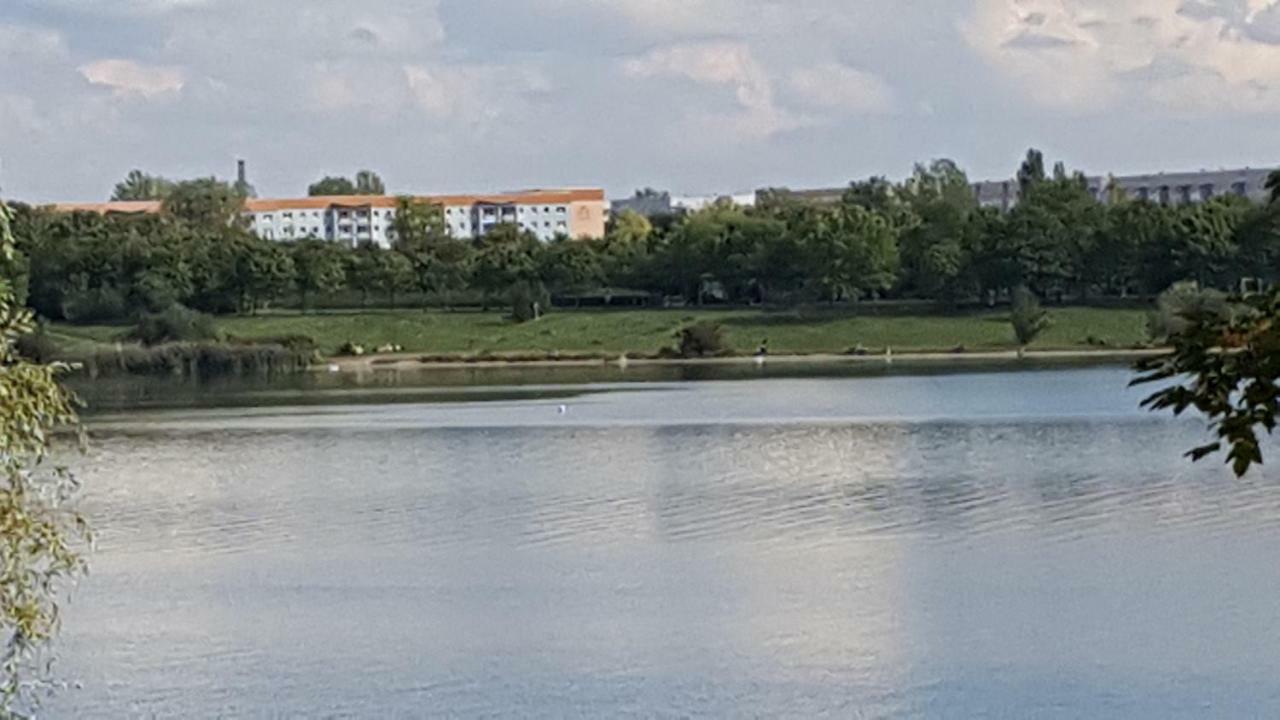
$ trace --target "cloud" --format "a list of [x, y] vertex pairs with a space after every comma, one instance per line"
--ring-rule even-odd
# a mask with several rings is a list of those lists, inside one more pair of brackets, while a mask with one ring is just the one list
[[536, 68], [518, 66], [488, 65], [453, 65], [439, 63], [430, 65], [406, 65], [402, 70], [410, 92], [418, 109], [436, 119], [463, 120], [473, 125], [480, 125], [520, 111], [539, 95], [549, 92], [552, 86], [548, 77]]
[[102, 59], [80, 66], [79, 71], [91, 84], [107, 86], [118, 96], [136, 96], [147, 98], [181, 91], [186, 82], [184, 71], [179, 67], [151, 66], [127, 59]]
[[960, 26], [967, 41], [994, 70], [1006, 76], [1038, 103], [1072, 111], [1098, 111], [1135, 98], [1168, 110], [1203, 113], [1226, 111], [1264, 113], [1280, 110], [1280, 5], [1273, 0], [1133, 0], [1121, 3], [1108, 0], [977, 0], [974, 11]]
[[772, 80], [744, 43], [713, 40], [712, 42], [672, 45], [654, 49], [643, 55], [628, 59], [623, 66], [626, 76], [642, 79], [670, 76], [681, 77], [701, 85], [731, 90], [739, 112], [728, 114], [700, 114], [702, 121], [719, 121], [747, 136], [762, 137], [801, 126], [807, 122], [776, 105]]
[[48, 29], [15, 24], [13, 25], [0, 25], [0, 63], [34, 62], [39, 63], [64, 60], [69, 54], [65, 39], [61, 33]]
[[814, 66], [797, 69], [792, 72], [789, 79], [790, 87], [803, 101], [812, 106], [852, 114], [881, 114], [891, 112], [895, 107], [894, 93], [883, 79], [874, 74], [836, 62], [830, 62]]

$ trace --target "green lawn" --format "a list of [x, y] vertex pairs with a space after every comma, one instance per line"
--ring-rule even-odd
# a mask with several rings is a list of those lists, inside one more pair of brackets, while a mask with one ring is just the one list
[[[220, 318], [217, 323], [224, 332], [247, 339], [289, 335], [310, 335], [325, 353], [350, 340], [371, 347], [383, 344], [401, 344], [406, 351], [439, 354], [524, 353], [651, 353], [673, 343], [673, 333], [690, 322], [706, 319], [721, 323], [734, 350], [752, 352], [765, 337], [772, 353], [843, 353], [859, 345], [875, 353], [888, 346], [899, 352], [938, 350], [948, 351], [961, 346], [970, 351], [1008, 349], [1016, 347], [1006, 311], [946, 315], [912, 314], [881, 315], [843, 311], [772, 312], [757, 310], [684, 310], [586, 311], [556, 311], [536, 322], [517, 325], [498, 313], [403, 310], [333, 312], [302, 315], [294, 313]], [[1089, 337], [1116, 349], [1141, 345], [1145, 340], [1145, 313], [1139, 309], [1051, 308], [1052, 324], [1032, 347], [1038, 349], [1084, 349], [1098, 347]], [[96, 342], [112, 342], [124, 330], [118, 327], [57, 325], [52, 330], [58, 342], [83, 348]]]

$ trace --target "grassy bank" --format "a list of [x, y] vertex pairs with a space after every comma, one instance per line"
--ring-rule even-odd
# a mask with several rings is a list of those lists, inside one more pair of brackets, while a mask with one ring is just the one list
[[[402, 345], [405, 352], [439, 355], [520, 354], [648, 354], [673, 343], [674, 332], [693, 321], [708, 320], [721, 323], [731, 348], [749, 354], [767, 337], [772, 354], [846, 353], [858, 346], [877, 353], [887, 346], [898, 352], [933, 352], [1007, 350], [1016, 346], [1006, 310], [952, 315], [917, 313], [884, 315], [820, 310], [776, 312], [749, 309], [696, 311], [686, 310], [559, 311], [531, 323], [515, 324], [500, 313], [405, 310], [330, 312], [311, 314], [286, 313], [218, 319], [219, 328], [232, 336], [247, 339], [300, 335], [312, 337], [322, 352], [331, 353], [348, 340], [370, 347], [386, 344]], [[1145, 343], [1145, 315], [1142, 310], [1081, 307], [1051, 308], [1052, 324], [1031, 347], [1042, 350], [1081, 350], [1136, 347]], [[62, 342], [82, 348], [114, 340], [123, 331], [119, 327], [58, 325], [51, 332]]]

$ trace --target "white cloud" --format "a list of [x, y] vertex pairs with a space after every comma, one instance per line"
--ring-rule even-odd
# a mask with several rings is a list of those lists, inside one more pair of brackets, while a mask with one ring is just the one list
[[549, 91], [552, 87], [550, 79], [537, 68], [514, 65], [454, 65], [437, 63], [433, 64], [405, 65], [403, 75], [417, 107], [428, 115], [438, 119], [457, 119], [472, 124], [478, 124], [516, 113], [528, 104], [530, 98]]
[[219, 0], [42, 0], [46, 7], [82, 12], [121, 16], [140, 16], [157, 15], [176, 10], [196, 8], [213, 4]]
[[61, 33], [48, 29], [18, 25], [0, 25], [0, 63], [33, 62], [46, 62], [64, 60], [69, 54], [65, 39]]
[[810, 105], [849, 114], [879, 114], [891, 112], [895, 104], [892, 91], [885, 81], [874, 74], [836, 62], [829, 62], [792, 71], [789, 80], [790, 87], [803, 101]]
[[84, 65], [79, 68], [80, 73], [92, 84], [107, 86], [117, 95], [150, 98], [168, 93], [176, 93], [184, 87], [186, 81], [184, 72], [181, 68], [166, 66], [152, 66], [126, 59], [102, 59]]
[[974, 12], [961, 26], [965, 38], [994, 69], [1014, 80], [1033, 99], [1048, 106], [1085, 111], [1105, 109], [1135, 96], [1171, 110], [1197, 112], [1272, 112], [1280, 109], [1280, 43], [1270, 40], [1280, 26], [1280, 8], [1275, 0], [977, 0]]
[[667, 46], [655, 49], [641, 56], [628, 59], [622, 68], [628, 76], [641, 79], [668, 76], [682, 77], [702, 85], [731, 89], [735, 100], [742, 111], [731, 116], [703, 115], [704, 119], [720, 119], [745, 135], [761, 137], [804, 125], [807, 121], [791, 114], [776, 104], [772, 81], [745, 44], [732, 42], [708, 42]]

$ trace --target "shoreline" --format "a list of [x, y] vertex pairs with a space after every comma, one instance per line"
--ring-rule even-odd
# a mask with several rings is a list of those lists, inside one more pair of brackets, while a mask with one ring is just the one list
[[583, 357], [525, 359], [500, 357], [446, 360], [426, 357], [420, 353], [383, 354], [352, 357], [329, 358], [311, 368], [311, 372], [359, 373], [385, 371], [453, 369], [468, 368], [622, 367], [641, 366], [791, 365], [806, 364], [829, 365], [889, 365], [899, 362], [906, 364], [940, 364], [974, 362], [1028, 362], [1043, 361], [1116, 363], [1133, 361], [1162, 354], [1168, 350], [1155, 348], [1151, 349], [1056, 350], [1027, 351], [1021, 355], [1015, 350], [965, 352], [905, 351], [899, 353], [858, 355], [824, 353], [694, 358], [673, 358]]

